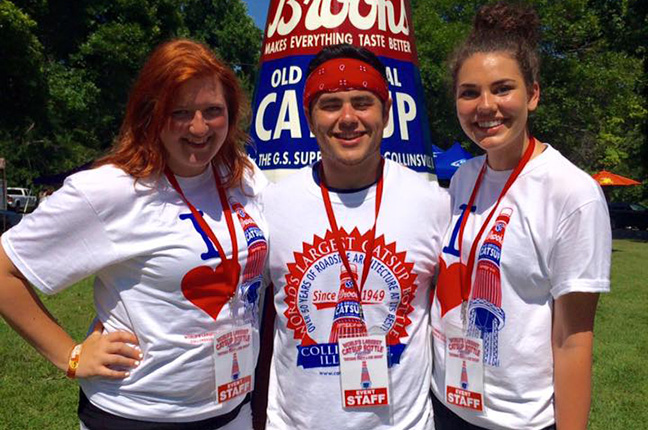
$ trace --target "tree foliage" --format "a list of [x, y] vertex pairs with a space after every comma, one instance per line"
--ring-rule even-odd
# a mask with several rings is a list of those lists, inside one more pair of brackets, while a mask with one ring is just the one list
[[246, 6], [239, 0], [186, 0], [183, 7], [187, 12], [185, 16], [185, 23], [187, 27], [196, 29], [192, 36], [214, 47], [221, 58], [234, 65], [243, 84], [250, 92], [252, 91], [261, 48], [262, 34], [251, 19], [241, 19], [242, 16], [247, 16]]
[[0, 63], [0, 75], [3, 81], [3, 86], [0, 92], [0, 124], [5, 131], [14, 132], [44, 118], [44, 103], [46, 88], [46, 79], [44, 73], [44, 65], [43, 46], [34, 34], [34, 30], [37, 26], [36, 22], [12, 3], [5, 1], [0, 3], [0, 51], [3, 57]]

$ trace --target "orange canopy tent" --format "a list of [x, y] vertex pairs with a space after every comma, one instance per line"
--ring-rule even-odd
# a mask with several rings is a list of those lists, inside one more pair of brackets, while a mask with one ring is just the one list
[[592, 175], [594, 179], [598, 181], [601, 186], [624, 186], [639, 185], [642, 183], [604, 170]]

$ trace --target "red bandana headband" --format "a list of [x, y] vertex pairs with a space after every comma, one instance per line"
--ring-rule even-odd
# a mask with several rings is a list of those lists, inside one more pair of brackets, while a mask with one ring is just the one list
[[360, 60], [349, 58], [337, 58], [325, 62], [315, 69], [308, 77], [305, 85], [303, 102], [305, 110], [309, 110], [311, 101], [318, 95], [324, 92], [328, 93], [341, 91], [362, 90], [373, 92], [384, 103], [388, 100], [389, 96], [387, 83], [381, 74], [372, 66], [367, 63]]

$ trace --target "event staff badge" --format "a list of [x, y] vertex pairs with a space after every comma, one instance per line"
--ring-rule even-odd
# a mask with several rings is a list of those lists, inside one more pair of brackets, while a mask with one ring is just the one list
[[446, 368], [445, 379], [446, 384], [445, 391], [446, 402], [451, 405], [469, 409], [480, 413], [484, 412], [484, 387], [483, 378], [484, 374], [483, 355], [483, 344], [482, 339], [465, 336], [458, 330], [447, 331], [445, 357]]
[[342, 399], [344, 408], [360, 408], [389, 406], [390, 401], [386, 338], [380, 335], [340, 338], [338, 342], [340, 362]]
[[250, 324], [237, 326], [231, 330], [217, 334], [214, 338], [214, 362], [216, 389], [216, 403], [223, 403], [251, 392], [253, 388], [254, 358], [252, 350], [252, 328]]

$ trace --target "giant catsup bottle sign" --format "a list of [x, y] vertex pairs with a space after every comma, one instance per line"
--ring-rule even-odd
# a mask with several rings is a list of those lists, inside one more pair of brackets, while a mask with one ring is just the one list
[[390, 94], [393, 101], [389, 124], [385, 130], [381, 149], [384, 156], [420, 172], [428, 173], [433, 171], [431, 143], [411, 20], [411, 11], [408, 0], [271, 0], [261, 58], [261, 68], [254, 99], [253, 119], [250, 132], [254, 142], [250, 152], [259, 166], [273, 179], [312, 163], [319, 158], [318, 145], [309, 130], [302, 106], [302, 98], [309, 62], [324, 46], [346, 43], [365, 47], [378, 55], [387, 68]]

